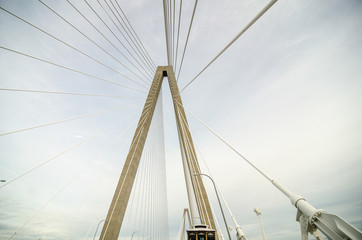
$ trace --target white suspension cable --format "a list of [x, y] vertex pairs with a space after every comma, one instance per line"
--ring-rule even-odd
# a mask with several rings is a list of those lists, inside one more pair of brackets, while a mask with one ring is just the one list
[[[133, 228], [132, 232], [134, 230], [140, 231], [140, 227], [139, 226], [136, 230], [135, 227], [139, 221], [137, 223], [137, 218], [139, 211], [141, 211], [140, 205], [140, 201], [142, 201], [145, 199], [141, 193], [141, 190], [144, 190], [144, 181], [146, 164], [143, 158], [140, 162], [139, 170], [137, 172], [134, 186], [132, 190], [133, 192], [131, 200], [131, 204], [129, 212], [129, 217], [128, 221], [126, 225], [126, 236], [129, 236], [130, 224]], [[135, 204], [135, 208], [134, 212], [136, 213], [133, 213], [133, 207]], [[131, 218], [132, 215], [134, 215], [133, 220]], [[134, 223], [132, 224], [131, 224], [131, 220]]]
[[[147, 68], [149, 72], [148, 72], [144, 69], [149, 75], [151, 78], [152, 80], [152, 74], [154, 70], [154, 69], [147, 64], [147, 61], [138, 47], [138, 46], [130, 35], [129, 30], [124, 21], [122, 17], [119, 13], [112, 1], [110, 1], [110, 2], [113, 7], [112, 9], [106, 0], [103, 0], [106, 4], [109, 9], [112, 13], [115, 18], [126, 34], [128, 38], [132, 43], [132, 44], [125, 38], [138, 57], [142, 62], [143, 63], [145, 68]], [[132, 47], [134, 46], [137, 50], [137, 51]], [[114, 13], [116, 12], [117, 14]]]
[[[130, 203], [127, 207], [127, 211], [123, 221], [122, 223], [123, 229], [120, 230], [120, 235], [122, 235], [122, 230], [126, 233], [125, 236], [128, 236], [129, 234], [129, 228], [131, 220], [131, 218], [133, 214], [133, 209], [136, 204], [136, 209], [138, 209], [138, 207], [136, 203], [135, 205], [136, 199], [135, 201], [136, 195], [136, 191], [140, 189], [138, 186], [139, 185], [140, 177], [139, 172], [143, 171], [142, 170], [142, 165], [141, 160], [136, 174], [134, 183], [132, 188], [132, 192], [130, 196], [130, 200], [129, 203]], [[131, 227], [135, 226], [134, 223]], [[137, 199], [138, 200], [139, 200], [138, 196]], [[128, 217], [127, 215], [128, 212]]]
[[177, 38], [176, 47], [175, 54], [175, 58], [174, 69], [176, 75], [177, 60], [178, 48], [179, 40], [179, 36], [181, 21], [182, 0], [180, 0], [179, 14], [178, 23]]
[[24, 176], [30, 173], [44, 165], [57, 158], [68, 152], [81, 145], [85, 143], [104, 132], [109, 129], [112, 128], [122, 122], [129, 118], [131, 116], [135, 114], [134, 112], [126, 117], [115, 123], [111, 125], [106, 127], [87, 138], [70, 147], [63, 151], [59, 153], [47, 160], [42, 162], [34, 167], [15, 177], [9, 181], [4, 184], [0, 186], [0, 189], [6, 186]]
[[[142, 59], [124, 34], [119, 28], [112, 18], [108, 13], [104, 7], [100, 2], [101, 1], [97, 0], [98, 3], [111, 21], [118, 31], [121, 34], [133, 51], [141, 61], [143, 61]], [[152, 76], [144, 67], [136, 58], [127, 48], [126, 50], [142, 69], [145, 73], [144, 74], [142, 71], [138, 71], [145, 77], [146, 77], [149, 85], [150, 81], [148, 78], [151, 78], [152, 80]], [[116, 19], [121, 25], [123, 28], [123, 26], [119, 21], [117, 17], [113, 11], [108, 4], [108, 2], [104, 1], [115, 17]], [[145, 74], [146, 73], [149, 76], [146, 76]]]
[[175, 0], [173, 0], [173, 12], [172, 16], [173, 14], [172, 19], [172, 63], [174, 63], [174, 59], [175, 55], [174, 57], [175, 41]]
[[[196, 191], [195, 188], [200, 189], [199, 181], [202, 181], [201, 178], [197, 178], [193, 177], [193, 173], [197, 173], [197, 168], [194, 164], [193, 161], [187, 161], [188, 166], [190, 173], [193, 189], [194, 187], [194, 193], [196, 197], [198, 211], [202, 221], [204, 221], [200, 223], [205, 224], [205, 218], [203, 210], [203, 209], [200, 207], [205, 205], [203, 201], [203, 199], [200, 194], [200, 191]], [[183, 134], [180, 136], [183, 136], [182, 140], [184, 144], [185, 148], [185, 153], [188, 159], [196, 158], [195, 157], [193, 153], [190, 145], [189, 140], [187, 137], [187, 134]], [[186, 123], [182, 117], [180, 124], [180, 131], [184, 133], [186, 133], [186, 131], [184, 125], [187, 125], [187, 121]], [[178, 108], [178, 113], [180, 113], [179, 109]], [[178, 105], [182, 105], [178, 103], [177, 101]]]
[[172, 4], [172, 0], [168, 0], [169, 8], [169, 30], [170, 38], [169, 36], [170, 41], [170, 45], [171, 45], [170, 49], [171, 53], [170, 56], [171, 54], [171, 63], [173, 63], [173, 41], [174, 43], [173, 38], [173, 20], [172, 22], [173, 17], [173, 13], [172, 8], [173, 10]]
[[116, 82], [112, 81], [99, 77], [80, 71], [66, 66], [51, 62], [47, 60], [43, 59], [21, 52], [8, 48], [1, 46], [0, 47], [0, 48], [17, 54], [24, 56], [43, 62], [68, 70], [74, 72], [93, 78], [99, 80], [118, 86], [142, 93], [146, 93], [147, 92], [143, 91], [127, 86], [120, 84]]
[[221, 140], [223, 142], [228, 146], [238, 155], [244, 160], [251, 166], [266, 178], [270, 181], [271, 181], [272, 183], [273, 179], [265, 173], [259, 168], [255, 165], [249, 160], [245, 157], [230, 144], [224, 139], [214, 131], [202, 121], [192, 113], [189, 111], [185, 109], [188, 113], [189, 113], [196, 119], [205, 127]]
[[[147, 67], [151, 72], [152, 75], [155, 71], [155, 69], [152, 65], [147, 58], [147, 57], [142, 50], [141, 46], [140, 45], [137, 40], [128, 26], [126, 22], [114, 4], [113, 1], [110, 0], [110, 2], [116, 12], [118, 16], [118, 17], [116, 16], [117, 21], [119, 22], [129, 38], [140, 54], [141, 55], [144, 62], [147, 66]], [[120, 18], [123, 23], [123, 25], [119, 20]], [[105, 0], [104, 0], [105, 2], [107, 1]], [[108, 7], [108, 4], [107, 5]], [[151, 77], [152, 79], [152, 76]]]
[[[69, 218], [70, 219], [74, 219], [74, 217], [90, 198], [90, 197], [106, 176], [109, 176], [110, 172], [113, 168], [107, 168], [108, 171], [104, 171], [102, 175], [97, 179], [97, 181], [92, 187], [85, 195], [85, 196], [79, 205], [79, 206], [76, 207], [74, 211]], [[103, 149], [91, 162], [95, 162], [105, 151], [109, 149], [112, 144], [113, 144], [123, 136], [130, 128], [135, 123], [137, 119], [135, 118], [123, 131], [106, 146]], [[127, 142], [125, 141], [124, 141], [120, 148], [118, 149], [120, 149], [116, 155], [118, 156], [114, 158], [111, 160], [112, 164], [116, 164], [114, 163], [119, 160], [118, 155], [123, 151], [125, 146]], [[72, 223], [70, 220], [67, 225], [71, 225]]]
[[[227, 208], [228, 211], [235, 226], [235, 228], [237, 232], [237, 239], [240, 240], [247, 240], [246, 237], [246, 236], [243, 232], [240, 226], [237, 222], [235, 218], [230, 209], [230, 208], [225, 199], [224, 196], [220, 190], [219, 191], [218, 185], [215, 184], [215, 186], [224, 203]], [[195, 142], [195, 147], [196, 147], [207, 170], [211, 178], [214, 179], [214, 178], [201, 152], [196, 143]], [[224, 239], [224, 238], [219, 225], [217, 221], [216, 220], [218, 228], [220, 232], [220, 239]], [[213, 215], [215, 215], [214, 212]]]
[[[105, 113], [111, 112], [127, 108], [128, 106], [127, 107], [123, 107], [115, 108], [108, 110], [103, 111], [85, 115], [71, 118], [66, 119], [58, 121], [47, 123], [30, 127], [16, 130], [11, 131], [3, 133], [0, 133], [0, 136], [2, 136], [17, 133], [34, 129], [57, 124], [75, 120], [89, 117], [99, 115]], [[131, 106], [137, 105], [135, 104], [131, 104]]]
[[[192, 168], [193, 170], [191, 174], [193, 175], [193, 174], [198, 172], [201, 173], [201, 172], [200, 168], [198, 164], [192, 164]], [[186, 126], [189, 132], [191, 132], [189, 128], [188, 124], [185, 118], [180, 114], [183, 122], [184, 122], [184, 126]], [[191, 149], [191, 141], [192, 141], [185, 133], [186, 137], [186, 142], [189, 148]], [[200, 182], [201, 181], [202, 183], [202, 179], [197, 176], [196, 179], [197, 179], [196, 183], [198, 188], [201, 189]], [[204, 214], [206, 219], [202, 219], [205, 221], [207, 220], [210, 224], [210, 215], [209, 217], [207, 210]], [[190, 151], [193, 158], [196, 159], [197, 159], [196, 152], [192, 151]], [[200, 196], [200, 199], [202, 199], [202, 203], [205, 207], [205, 200], [203, 196]], [[180, 104], [179, 104], [180, 106], [182, 105]]]
[[[117, 52], [121, 54], [131, 65], [137, 69], [138, 69], [134, 64], [120, 49], [116, 47], [114, 43], [107, 38], [104, 33], [101, 32], [86, 16], [77, 8], [68, 0], [66, 0], [86, 21], [108, 42], [108, 43], [112, 45], [113, 48], [117, 50]], [[96, 14], [97, 14], [94, 9], [93, 9], [91, 5], [87, 4], [89, 3], [87, 1], [86, 3], [91, 10]], [[103, 21], [104, 25], [109, 26], [104, 22]], [[116, 37], [119, 42], [120, 42], [120, 40]], [[121, 43], [121, 45], [124, 46], [122, 42]], [[98, 18], [100, 18], [98, 15]], [[109, 30], [111, 31], [110, 28]], [[112, 33], [114, 34], [113, 31]]]
[[137, 98], [141, 99], [143, 97], [135, 97], [127, 96], [113, 95], [97, 94], [87, 93], [83, 93], [65, 92], [53, 91], [37, 90], [23, 89], [5, 88], [0, 88], [0, 91], [4, 91], [23, 92], [37, 93], [56, 94], [67, 95], [86, 96], [91, 96], [102, 97], [121, 98]]
[[[129, 148], [132, 148], [132, 145], [139, 141], [139, 136], [141, 135], [139, 131], [138, 133], [136, 136], [135, 135], [133, 139], [134, 139], [132, 143], [131, 142], [131, 147]], [[144, 117], [143, 120], [141, 122], [140, 121], [138, 125], [142, 125], [144, 123], [146, 119]], [[141, 116], [142, 119], [143, 114], [145, 114], [149, 111], [149, 107]], [[143, 196], [142, 199], [144, 199]], [[140, 163], [142, 164], [141, 161]]]
[[237, 39], [253, 25], [263, 14], [277, 2], [277, 0], [272, 0], [252, 19], [231, 41], [210, 61], [190, 82], [180, 91], [180, 93], [184, 90], [199, 76], [221, 55], [225, 52], [225, 50], [229, 48]]
[[[97, 12], [88, 2], [87, 0], [83, 0], [103, 24], [111, 33], [123, 47], [135, 61], [139, 64], [139, 63], [135, 57], [118, 37], [114, 32]], [[109, 18], [115, 24], [113, 20], [106, 11], [101, 3], [97, 0], [98, 3]], [[130, 60], [126, 56], [122, 54], [129, 63], [131, 63], [131, 65], [137, 69], [139, 68]], [[140, 78], [142, 81], [149, 85], [144, 79]], [[147, 78], [140, 70], [139, 72]]]
[[[20, 231], [32, 220], [43, 210], [44, 210], [46, 206], [47, 206], [61, 193], [70, 185], [82, 174], [86, 171], [85, 170], [89, 168], [95, 161], [93, 160], [84, 167], [66, 183], [43, 205], [42, 206], [39, 210], [38, 210], [22, 225], [10, 236], [8, 240], [12, 239], [16, 234]], [[102, 130], [102, 131], [113, 127], [119, 124], [125, 120], [126, 119], [121, 119], [123, 120], [118, 121], [110, 126]], [[14, 180], [15, 179], [11, 180], [14, 181]]]
[[[180, 74], [182, 67], [184, 58], [187, 47], [188, 42], [192, 26], [195, 13], [198, 1], [199, 0], [195, 0], [195, 2], [192, 15], [189, 27], [187, 36], [183, 52], [181, 60], [180, 66], [178, 70], [177, 80], [178, 82]], [[176, 69], [176, 66], [175, 67]]]
[[156, 68], [156, 66], [153, 61], [148, 52], [144, 46], [142, 42], [138, 36], [132, 25], [128, 19], [126, 15], [123, 10], [119, 4], [117, 0], [115, 1], [120, 10], [121, 10], [122, 14], [125, 18], [128, 24], [131, 28], [131, 29], [141, 46], [141, 50], [142, 48], [144, 52], [147, 57], [153, 66], [154, 68], [154, 72]]
[[[125, 174], [125, 177], [121, 184], [120, 189], [118, 193], [116, 198], [116, 202], [117, 202], [120, 196], [121, 191], [123, 188], [125, 181], [126, 177], [128, 174], [130, 167], [132, 164], [134, 157], [135, 152], [133, 152], [133, 155], [132, 155], [130, 164], [129, 164]], [[140, 134], [136, 140], [135, 138], [136, 146], [138, 146], [140, 138], [140, 136], [143, 132], [144, 131], [144, 127], [142, 127], [140, 133]], [[111, 214], [109, 218], [110, 219], [112, 219], [114, 212], [115, 208], [115, 204], [112, 209]], [[109, 222], [111, 221], [106, 221], [106, 224], [105, 233], [107, 232], [109, 227]], [[104, 234], [101, 240], [104, 240], [105, 234]]]
[[148, 188], [147, 184], [149, 181], [148, 182], [149, 163], [150, 158], [149, 160], [148, 150], [147, 152], [144, 156], [144, 162], [145, 166], [144, 179], [143, 185], [142, 200], [143, 200], [141, 205], [142, 211], [141, 209], [139, 217], [140, 215], [138, 226], [139, 226], [138, 229], [140, 229], [140, 236], [142, 233], [142, 238], [146, 237], [145, 236], [146, 217], [147, 211], [146, 213], [147, 199]]
[[[113, 188], [111, 188], [115, 185], [116, 181], [120, 178], [119, 177], [118, 175], [114, 177], [112, 182], [109, 186], [106, 192], [106, 194], [104, 194], [104, 196], [101, 202], [105, 202], [109, 194]], [[83, 240], [87, 240], [91, 229], [94, 226], [98, 223], [99, 223], [99, 220], [95, 220], [94, 222], [90, 224], [88, 229], [87, 232], [83, 238]], [[118, 158], [115, 159], [119, 159], [119, 155]]]
[[107, 68], [112, 71], [125, 78], [126, 78], [131, 81], [142, 87], [148, 89], [145, 86], [132, 79], [116, 70], [114, 68], [110, 67], [101, 61], [87, 54], [75, 47], [64, 41], [59, 38], [58, 38], [44, 30], [38, 27], [22, 18], [7, 10], [0, 6], [0, 9], [8, 13], [18, 19], [22, 21], [36, 29], [40, 31], [61, 43], [69, 47], [79, 53]]
[[[142, 78], [140, 76], [130, 69], [115, 57], [110, 53], [102, 47], [87, 35], [85, 34], [79, 29], [67, 20], [57, 12], [48, 5], [43, 2], [42, 0], [37, 0], [55, 14], [78, 32], [83, 36], [104, 52], [110, 57], [121, 65], [129, 71], [140, 79], [142, 80]], [[139, 69], [136, 70], [140, 71]]]
[[168, 22], [168, 11], [167, 0], [163, 0], [164, 19], [165, 31], [166, 41], [166, 45], [167, 57], [168, 65], [171, 65], [171, 59], [170, 52], [169, 39]]
[[9, 240], [13, 239], [14, 236], [19, 232], [30, 222], [42, 211], [57, 197], [71, 184], [75, 181], [74, 180], [84, 172], [85, 168], [84, 168], [75, 176], [69, 180], [66, 184], [62, 186], [62, 188], [57, 191], [46, 203], [42, 205], [42, 207], [35, 212], [31, 217], [14, 232], [8, 239]]

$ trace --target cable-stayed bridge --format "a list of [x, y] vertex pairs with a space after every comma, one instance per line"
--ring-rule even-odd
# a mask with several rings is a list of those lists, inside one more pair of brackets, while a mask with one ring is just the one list
[[[304, 204], [304, 200], [287, 191], [284, 186], [308, 199], [314, 206], [340, 215], [357, 228], [361, 228], [360, 179], [360, 114], [359, 105], [361, 85], [358, 78], [360, 54], [359, 34], [351, 35], [360, 23], [356, 14], [362, 5], [357, 1], [346, 4], [336, 1], [326, 7], [323, 3], [295, 2], [258, 1], [252, 4], [245, 2], [205, 2], [159, 1], [125, 3], [114, 1], [2, 1], [1, 6], [1, 88], [2, 94], [1, 159], [1, 238], [12, 239], [118, 239], [105, 233], [118, 225], [121, 239], [157, 239], [180, 238], [183, 209], [190, 207], [191, 221], [202, 223], [217, 231], [217, 238], [236, 237], [235, 223], [226, 210], [226, 219], [232, 230], [226, 231], [211, 182], [193, 174], [206, 173], [213, 177], [223, 196], [222, 204], [230, 209], [248, 239], [262, 238], [257, 216], [252, 212], [255, 207], [262, 208], [265, 231], [268, 239], [283, 239], [300, 238], [300, 228], [296, 218], [296, 209], [289, 203], [288, 196], [300, 210], [297, 218], [306, 222], [301, 229], [323, 221], [315, 211]], [[165, 77], [175, 85], [159, 84], [158, 103], [149, 107], [152, 98], [154, 79]], [[121, 221], [110, 222], [118, 208], [111, 204], [113, 198], [125, 211]], [[133, 172], [134, 184], [122, 179], [122, 171]], [[194, 199], [186, 189], [184, 175], [189, 177], [189, 183], [195, 194]], [[115, 190], [117, 186], [130, 192], [126, 209], [123, 191]], [[138, 168], [132, 163], [138, 153], [140, 159]], [[327, 232], [324, 226], [316, 224], [323, 233]], [[181, 92], [172, 92], [178, 84]], [[281, 180], [276, 183], [269, 174]], [[141, 140], [145, 142], [143, 149], [139, 147]]]

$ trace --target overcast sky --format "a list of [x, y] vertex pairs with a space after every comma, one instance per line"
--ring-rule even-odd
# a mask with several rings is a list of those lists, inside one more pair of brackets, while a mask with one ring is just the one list
[[[362, 2], [358, 0], [280, 0], [181, 94], [185, 108], [201, 119], [254, 163], [293, 192], [306, 198], [314, 207], [339, 215], [358, 228], [362, 229], [362, 14]], [[125, 88], [0, 49], [0, 88], [8, 88], [130, 96], [130, 98], [120, 98], [64, 95], [0, 91], [1, 133], [113, 109], [117, 110], [56, 125], [0, 136], [0, 178], [8, 181], [49, 159], [53, 160], [38, 169], [0, 189], [0, 239], [6, 239], [18, 229], [84, 167], [90, 166], [19, 232], [15, 239], [82, 239], [88, 234], [88, 239], [92, 239], [98, 222], [105, 218], [120, 173], [148, 90], [120, 75], [139, 80], [136, 76], [110, 57], [39, 2], [34, 0], [2, 0], [0, 6], [108, 65], [117, 72], [103, 66], [0, 9], [0, 46], [21, 52], [134, 88], [138, 91]], [[287, 198], [190, 115], [188, 119], [194, 142], [199, 150], [199, 160], [202, 172], [208, 173], [203, 158], [237, 220], [250, 240], [261, 239], [260, 225], [253, 209], [257, 207], [261, 209], [267, 239], [300, 239], [299, 223], [295, 221], [296, 211]], [[179, 82], [181, 89], [269, 2], [263, 0], [199, 0]], [[173, 108], [166, 80], [162, 90], [166, 157], [169, 231], [171, 240], [177, 236], [184, 208], [188, 206]], [[156, 64], [162, 66], [167, 65], [162, 0], [120, 0], [120, 4]], [[65, 1], [43, 1], [123, 62], [130, 70], [135, 70], [114, 48]], [[123, 51], [122, 47], [83, 1], [70, 1], [81, 11]], [[179, 57], [184, 45], [194, 2], [183, 1]], [[205, 185], [221, 226], [222, 221], [212, 185], [205, 179]], [[58, 154], [119, 121], [118, 125], [101, 133], [73, 150], [54, 159]], [[89, 1], [96, 11], [107, 18], [96, 1]]]

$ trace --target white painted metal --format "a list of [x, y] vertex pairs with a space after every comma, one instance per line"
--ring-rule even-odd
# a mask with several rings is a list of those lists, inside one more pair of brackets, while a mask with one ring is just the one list
[[326, 212], [322, 212], [315, 218], [317, 219], [313, 222], [322, 233], [323, 233], [330, 239], [345, 240], [343, 239], [361, 240], [362, 238], [362, 232], [357, 229], [341, 218], [339, 216], [335, 215]]
[[228, 146], [244, 160], [262, 175], [267, 179], [278, 189], [288, 197], [293, 205], [298, 209], [297, 216], [297, 221], [301, 221], [305, 216], [308, 220], [308, 231], [315, 236], [319, 235], [316, 228], [323, 232], [329, 239], [335, 240], [362, 240], [362, 232], [354, 227], [343, 219], [336, 215], [330, 214], [322, 210], [318, 210], [308, 203], [304, 198], [299, 195], [295, 194], [290, 191], [285, 187], [269, 176], [239, 152], [235, 148], [219, 135], [193, 114], [189, 112], [195, 118], [203, 125]]
[[260, 208], [255, 208], [254, 211], [257, 215], [259, 219], [262, 232], [263, 238], [265, 240], [266, 240], [266, 238], [262, 222], [261, 213], [259, 209]]

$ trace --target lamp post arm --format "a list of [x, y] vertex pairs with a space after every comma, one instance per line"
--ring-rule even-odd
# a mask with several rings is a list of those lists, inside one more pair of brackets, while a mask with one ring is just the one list
[[104, 220], [106, 219], [102, 220], [98, 223], [94, 236], [93, 240], [95, 240], [96, 235], [100, 224], [101, 222], [106, 221]]
[[229, 230], [225, 217], [219, 196], [214, 180], [209, 176], [206, 174], [201, 173], [197, 174], [193, 174], [196, 175], [194, 176], [201, 175], [208, 177], [212, 182], [216, 193], [217, 198], [220, 208], [223, 218], [226, 229], [228, 234], [229, 240], [231, 240], [231, 236]]

